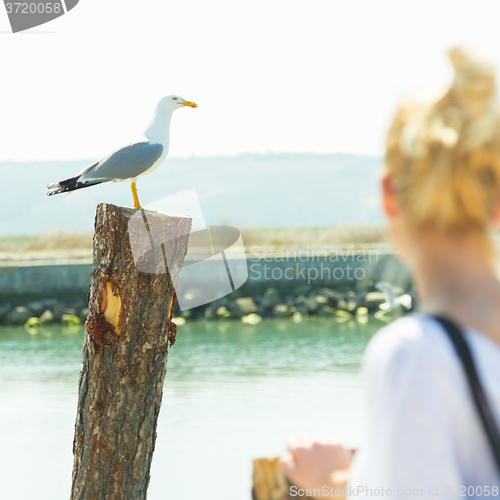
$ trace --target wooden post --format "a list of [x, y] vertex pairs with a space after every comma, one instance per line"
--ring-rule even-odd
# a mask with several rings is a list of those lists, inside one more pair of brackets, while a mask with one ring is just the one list
[[[292, 500], [298, 498], [305, 500], [314, 500], [314, 498], [306, 495], [297, 495], [300, 489], [294, 486], [280, 468], [278, 456], [271, 458], [253, 459], [252, 500]], [[337, 500], [343, 500], [345, 496], [340, 494], [322, 498], [334, 498]], [[351, 460], [356, 450], [350, 450]]]
[[[155, 227], [155, 241], [166, 241], [161, 247], [165, 258], [165, 250], [169, 255], [169, 272], [147, 273], [139, 271], [135, 264], [129, 238], [129, 220], [135, 214], [140, 216], [141, 212], [132, 209], [101, 203], [97, 208], [94, 239], [92, 276], [89, 295], [89, 309], [83, 351], [83, 367], [80, 374], [78, 405], [73, 448], [74, 459], [71, 500], [141, 500], [146, 498], [165, 374], [168, 345], [175, 341], [176, 328], [171, 319], [176, 297], [172, 280], [181, 269], [186, 252], [191, 219], [186, 216], [162, 214], [143, 210], [144, 228]], [[151, 232], [142, 244], [146, 247], [152, 243]]]
[[[279, 458], [265, 458], [263, 459], [257, 459], [253, 461], [253, 473], [252, 500], [291, 500], [290, 490], [292, 484], [282, 471], [279, 465]], [[301, 497], [304, 499], [310, 499], [310, 497]]]

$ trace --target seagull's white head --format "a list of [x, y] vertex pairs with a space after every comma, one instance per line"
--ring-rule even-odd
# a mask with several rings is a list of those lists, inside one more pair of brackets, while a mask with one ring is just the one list
[[164, 108], [172, 112], [182, 107], [186, 106], [194, 108], [198, 107], [196, 103], [186, 100], [179, 96], [175, 95], [170, 95], [162, 98], [159, 102], [158, 107]]

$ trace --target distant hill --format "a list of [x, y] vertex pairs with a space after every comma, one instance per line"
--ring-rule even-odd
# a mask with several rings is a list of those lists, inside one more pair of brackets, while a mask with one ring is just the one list
[[[246, 154], [234, 157], [168, 159], [155, 173], [138, 179], [138, 190], [143, 207], [165, 196], [188, 189], [196, 188], [208, 224], [228, 224], [240, 227], [260, 227], [326, 226], [333, 224], [360, 223], [377, 223], [383, 220], [380, 204], [378, 178], [381, 162], [381, 158], [346, 154], [319, 155], [307, 154], [277, 154], [255, 155]], [[46, 184], [72, 176], [89, 164], [90, 161], [75, 161], [0, 163], [0, 172], [2, 181], [0, 203], [3, 215], [0, 219], [0, 235], [31, 235], [58, 231], [69, 232], [92, 231], [96, 205], [101, 202], [132, 206], [132, 197], [129, 183], [109, 183], [62, 196], [46, 197]]]

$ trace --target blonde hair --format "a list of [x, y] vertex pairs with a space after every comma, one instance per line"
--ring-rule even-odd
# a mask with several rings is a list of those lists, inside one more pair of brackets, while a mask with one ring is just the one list
[[488, 61], [462, 48], [451, 48], [448, 54], [455, 71], [454, 81], [441, 97], [430, 102], [424, 102], [414, 99], [409, 100], [398, 109], [388, 135], [386, 155], [386, 170], [402, 209], [416, 227], [436, 229], [442, 231], [466, 231], [472, 229], [487, 229], [496, 213], [500, 196], [500, 136], [494, 68]]

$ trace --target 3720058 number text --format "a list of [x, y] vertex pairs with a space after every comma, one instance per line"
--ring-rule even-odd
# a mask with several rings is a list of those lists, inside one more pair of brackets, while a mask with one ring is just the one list
[[62, 7], [61, 3], [19, 3], [6, 3], [7, 14], [15, 13], [26, 14], [30, 13], [33, 14], [37, 13], [42, 14], [42, 13], [51, 14], [58, 14], [62, 13]]

